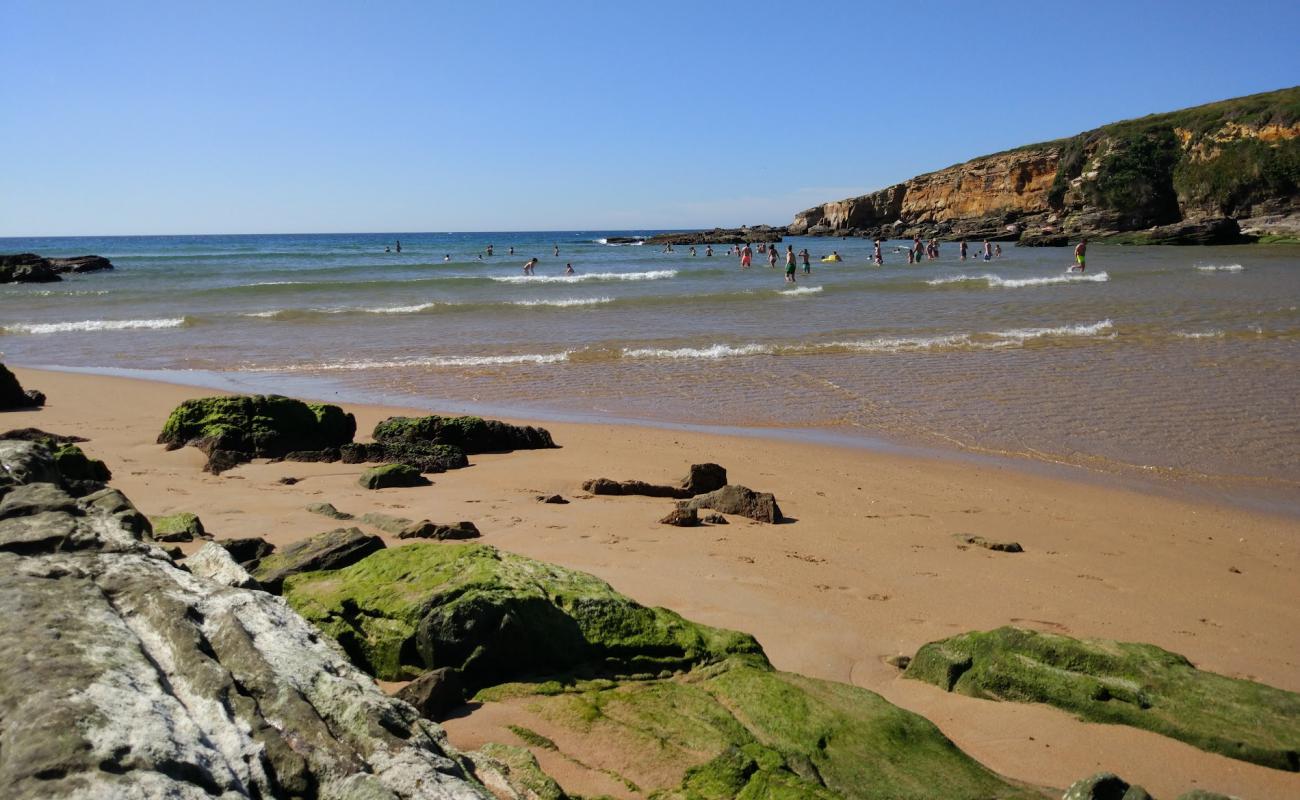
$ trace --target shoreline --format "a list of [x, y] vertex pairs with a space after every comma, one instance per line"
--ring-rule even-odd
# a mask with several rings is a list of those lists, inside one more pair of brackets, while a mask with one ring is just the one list
[[[1283, 488], [1270, 486], [1268, 495], [1234, 493], [1222, 482], [1233, 483], [1235, 479], [1220, 478], [1220, 483], [1184, 478], [1165, 479], [1142, 474], [1144, 468], [1159, 472], [1162, 468], [1115, 462], [1119, 468], [1110, 470], [1047, 458], [1037, 458], [989, 450], [973, 444], [944, 447], [937, 444], [898, 440], [862, 429], [819, 427], [728, 426], [679, 422], [659, 419], [563, 412], [552, 408], [526, 409], [510, 405], [421, 398], [401, 393], [368, 394], [365, 390], [350, 390], [323, 378], [306, 378], [271, 372], [192, 370], [157, 370], [18, 364], [10, 362], [12, 368], [41, 372], [110, 377], [233, 393], [249, 392], [279, 394], [312, 401], [407, 409], [436, 414], [459, 414], [501, 418], [534, 425], [610, 425], [668, 432], [747, 438], [869, 451], [876, 454], [1007, 468], [1032, 475], [1212, 505], [1225, 504], [1247, 511], [1300, 521], [1300, 501], [1290, 499]], [[1238, 478], [1238, 485], [1257, 485], [1274, 479]]]
[[[167, 414], [179, 401], [211, 392], [170, 383], [16, 367], [20, 382], [49, 395], [45, 409], [7, 412], [0, 424], [84, 435], [87, 455], [107, 461], [116, 485], [147, 515], [193, 511], [218, 538], [261, 535], [279, 546], [343, 524], [304, 511], [309, 502], [328, 502], [358, 515], [369, 510], [439, 521], [469, 519], [483, 530], [482, 543], [596, 575], [643, 604], [667, 607], [696, 622], [751, 632], [777, 668], [864, 687], [930, 719], [967, 754], [1007, 777], [1058, 788], [1104, 768], [1165, 797], [1199, 787], [1254, 798], [1300, 795], [1300, 776], [1218, 756], [1145, 731], [1085, 723], [1045, 706], [975, 700], [902, 677], [882, 659], [960, 632], [1015, 624], [1074, 636], [1148, 642], [1187, 656], [1200, 668], [1300, 692], [1300, 539], [1294, 519], [1029, 473], [1004, 464], [940, 460], [840, 446], [611, 424], [545, 423], [561, 448], [475, 456], [471, 467], [433, 476], [433, 487], [366, 492], [355, 484], [365, 465], [256, 461], [215, 477], [200, 470], [205, 457], [192, 447], [168, 452], [154, 442]], [[640, 497], [588, 497], [577, 488], [583, 479], [598, 477], [668, 481], [705, 460], [726, 466], [733, 482], [775, 493], [791, 524], [768, 526], [733, 518], [730, 525], [682, 530], [657, 524], [671, 501]], [[458, 747], [488, 740], [514, 741], [491, 720], [472, 714], [445, 724]], [[344, 403], [357, 417], [360, 440], [384, 416], [424, 409]], [[1013, 555], [959, 547], [958, 533], [1021, 542], [1026, 552]], [[535, 495], [557, 493], [572, 500], [568, 505], [538, 504]]]

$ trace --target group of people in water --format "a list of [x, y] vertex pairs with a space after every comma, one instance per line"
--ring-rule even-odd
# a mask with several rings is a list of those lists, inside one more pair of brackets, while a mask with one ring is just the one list
[[[940, 256], [940, 241], [936, 238], [924, 241], [917, 235], [909, 246], [896, 245], [893, 252], [906, 254], [908, 264], [918, 264], [925, 260], [937, 260]], [[800, 262], [805, 275], [811, 273], [811, 255], [806, 247], [796, 254], [792, 245], [787, 245], [784, 256], [786, 282], [794, 283]], [[748, 270], [752, 265], [755, 250], [749, 242], [728, 247], [726, 254], [738, 258], [741, 270]], [[1087, 238], [1083, 238], [1074, 250], [1076, 262], [1068, 271], [1085, 272]], [[776, 269], [779, 257], [779, 247], [759, 242], [756, 252], [767, 255], [768, 267]], [[1001, 244], [983, 240], [982, 260], [989, 261], [1002, 256]], [[873, 244], [872, 263], [878, 266], [883, 265], [882, 239], [876, 238]], [[962, 262], [980, 255], [970, 256], [967, 240], [959, 241], [959, 257]], [[533, 256], [523, 266], [524, 275], [534, 275], [539, 259]], [[822, 258], [822, 262], [835, 263], [842, 262], [843, 258], [834, 249], [831, 254]], [[476, 254], [479, 261], [494, 255], [494, 244], [488, 244], [483, 253]], [[705, 244], [705, 257], [712, 257], [714, 253], [712, 244]], [[569, 261], [563, 274], [568, 275], [577, 274]], [[672, 244], [665, 244], [662, 253], [674, 253]], [[553, 248], [553, 257], [559, 258], [560, 251], [557, 243]], [[394, 251], [402, 253], [401, 241], [397, 239]], [[691, 256], [697, 256], [696, 246], [692, 245], [688, 248]], [[515, 248], [510, 246], [508, 252], [511, 257], [515, 254]], [[451, 262], [450, 253], [444, 255], [444, 262]], [[393, 248], [386, 246], [384, 252], [393, 252]]]

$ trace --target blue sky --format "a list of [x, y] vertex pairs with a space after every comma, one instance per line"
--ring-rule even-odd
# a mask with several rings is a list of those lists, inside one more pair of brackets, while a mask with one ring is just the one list
[[507, 230], [692, 227], [787, 222], [798, 209], [878, 188], [988, 152], [1079, 132], [1107, 122], [1300, 83], [1300, 3], [1121, 2], [1115, 3], [618, 2], [82, 2], [0, 0], [0, 80], [1, 236], [267, 232]]

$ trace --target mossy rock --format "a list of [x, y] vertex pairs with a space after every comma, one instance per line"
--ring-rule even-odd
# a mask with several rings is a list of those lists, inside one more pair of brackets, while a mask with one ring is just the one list
[[[777, 671], [752, 658], [735, 658], [667, 679], [623, 682], [600, 681], [572, 684], [555, 693], [548, 684], [509, 684], [480, 692], [475, 699], [488, 704], [505, 699], [549, 725], [551, 747], [561, 756], [576, 760], [592, 759], [559, 732], [571, 732], [577, 742], [600, 740], [610, 751], [628, 754], [618, 778], [636, 783], [646, 796], [700, 800], [737, 800], [755, 798], [827, 800], [953, 798], [957, 799], [1042, 798], [1040, 793], [1001, 778], [963, 753], [931, 723], [865, 689]], [[674, 773], [664, 765], [679, 767], [677, 785], [653, 785]]]
[[59, 446], [54, 450], [53, 455], [57, 467], [66, 480], [73, 481], [86, 481], [103, 484], [111, 480], [112, 473], [102, 460], [91, 459], [75, 444], [68, 443]]
[[262, 557], [256, 567], [252, 570], [253, 576], [271, 592], [279, 592], [286, 578], [298, 573], [328, 574], [330, 570], [340, 569], [356, 563], [377, 551], [382, 551], [385, 546], [381, 537], [366, 534], [356, 527], [336, 529], [318, 534], [292, 544]]
[[542, 771], [535, 756], [526, 748], [496, 743], [488, 743], [476, 751], [464, 753], [474, 765], [475, 776], [490, 788], [501, 788], [519, 797], [531, 800], [568, 800], [569, 797], [553, 779]]
[[166, 542], [181, 541], [190, 541], [205, 535], [205, 530], [199, 517], [189, 512], [179, 512], [173, 515], [150, 517], [150, 522], [153, 529], [153, 539]]
[[550, 448], [555, 446], [550, 434], [545, 429], [528, 426], [515, 426], [495, 420], [485, 420], [475, 416], [447, 417], [432, 415], [423, 417], [391, 417], [377, 424], [372, 434], [375, 441], [387, 445], [408, 444], [449, 445], [469, 454], [527, 449]]
[[1152, 645], [1070, 637], [1008, 627], [991, 631], [967, 633], [921, 647], [904, 674], [962, 694], [989, 699], [1050, 704], [1092, 722], [1130, 725], [1174, 738], [1205, 750], [1283, 770], [1300, 771], [1300, 694], [1196, 669], [1185, 657]]
[[311, 403], [276, 395], [258, 395], [202, 398], [185, 401], [171, 413], [157, 440], [171, 449], [193, 444], [200, 447], [214, 460], [216, 451], [226, 454], [224, 465], [257, 457], [278, 458], [294, 452], [314, 452], [335, 449], [353, 440], [356, 426], [354, 417], [335, 405]]
[[387, 464], [367, 469], [358, 479], [358, 483], [364, 488], [368, 489], [397, 488], [406, 487], [427, 486], [430, 482], [422, 476], [419, 470], [406, 464]]
[[654, 675], [716, 661], [733, 654], [748, 654], [762, 659], [762, 650], [750, 635], [695, 624], [666, 609], [642, 607], [593, 576], [474, 544], [419, 543], [383, 550], [337, 572], [293, 575], [286, 580], [283, 594], [297, 611], [339, 641], [357, 664], [382, 680], [410, 679], [428, 670], [449, 667], [461, 670], [471, 690], [509, 680], [574, 673], [605, 676]]

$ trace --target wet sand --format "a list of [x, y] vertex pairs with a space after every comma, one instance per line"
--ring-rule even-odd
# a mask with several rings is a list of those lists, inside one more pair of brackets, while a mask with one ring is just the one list
[[[1289, 518], [1031, 474], [1000, 464], [926, 459], [845, 447], [623, 426], [547, 424], [562, 449], [473, 457], [473, 467], [432, 477], [433, 487], [368, 492], [355, 484], [362, 465], [257, 462], [216, 477], [200, 471], [205, 457], [192, 447], [168, 453], [154, 441], [169, 411], [184, 398], [214, 394], [209, 390], [134, 380], [15, 368], [22, 385], [48, 394], [46, 409], [0, 414], [0, 430], [29, 426], [87, 437], [86, 452], [107, 462], [119, 487], [148, 515], [192, 510], [217, 537], [262, 536], [279, 545], [343, 524], [304, 511], [305, 504], [324, 501], [358, 515], [370, 510], [437, 521], [472, 520], [484, 532], [483, 543], [596, 574], [642, 603], [669, 607], [694, 620], [754, 633], [777, 668], [860, 685], [931, 719], [968, 754], [1010, 778], [1058, 788], [1103, 768], [1167, 797], [1198, 787], [1253, 798], [1300, 796], [1300, 776], [1222, 757], [1145, 731], [1084, 723], [1048, 707], [973, 700], [904, 678], [881, 659], [959, 632], [1013, 624], [1074, 635], [1149, 642], [1185, 655], [1202, 668], [1300, 692], [1300, 524]], [[597, 476], [667, 482], [681, 477], [690, 463], [705, 460], [727, 466], [731, 482], [774, 493], [792, 523], [772, 527], [732, 517], [731, 525], [681, 529], [656, 524], [672, 502], [647, 498], [583, 497], [580, 481]], [[469, 748], [489, 739], [517, 743], [498, 713], [449, 721], [452, 742]], [[1009, 554], [959, 546], [958, 533], [1019, 542], [1026, 552]], [[357, 416], [359, 437], [400, 409], [344, 405]], [[567, 505], [541, 505], [534, 496], [556, 492], [573, 501]], [[583, 775], [560, 776], [567, 789], [584, 793]], [[290, 487], [277, 482], [286, 475], [300, 479]]]

